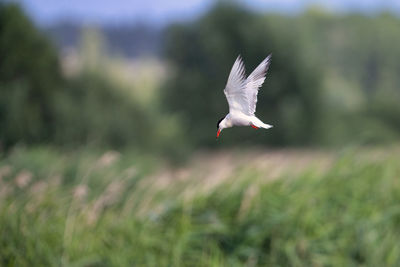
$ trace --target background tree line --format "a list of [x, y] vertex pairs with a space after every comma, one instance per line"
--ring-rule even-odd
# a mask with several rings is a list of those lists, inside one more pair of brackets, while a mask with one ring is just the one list
[[194, 21], [171, 25], [159, 33], [162, 44], [161, 62], [168, 65], [168, 76], [157, 88], [157, 98], [152, 98], [144, 105], [121, 89], [118, 84], [108, 79], [104, 67], [106, 61], [95, 62], [96, 68], [85, 67], [78, 75], [71, 78], [62, 74], [57, 50], [45, 34], [34, 26], [17, 5], [1, 3], [0, 9], [0, 141], [3, 149], [19, 144], [52, 144], [60, 146], [75, 146], [89, 143], [116, 148], [134, 147], [154, 150], [181, 151], [204, 147], [215, 147], [215, 125], [217, 120], [226, 114], [228, 107], [222, 92], [231, 67], [238, 53], [244, 57], [248, 75], [269, 53], [273, 54], [271, 68], [259, 96], [257, 115], [276, 127], [267, 132], [241, 128], [225, 131], [217, 147], [228, 147], [238, 143], [245, 145], [288, 146], [308, 146], [381, 143], [397, 141], [400, 133], [400, 106], [396, 103], [400, 97], [400, 19], [392, 14], [369, 16], [355, 14], [343, 15], [331, 14], [318, 9], [311, 9], [301, 15], [259, 14], [237, 5], [218, 4], [204, 16]]

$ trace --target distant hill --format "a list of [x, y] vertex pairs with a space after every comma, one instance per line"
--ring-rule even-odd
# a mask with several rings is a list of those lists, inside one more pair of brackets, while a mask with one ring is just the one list
[[[112, 25], [100, 26], [96, 28], [102, 33], [105, 43], [107, 51], [112, 55], [117, 55], [128, 58], [135, 58], [149, 55], [155, 57], [159, 57], [161, 53], [164, 29], [138, 23], [136, 24]], [[45, 30], [56, 45], [61, 51], [70, 48], [76, 48], [79, 46], [81, 37], [82, 30], [87, 26], [81, 24], [68, 22], [63, 22], [50, 27]]]

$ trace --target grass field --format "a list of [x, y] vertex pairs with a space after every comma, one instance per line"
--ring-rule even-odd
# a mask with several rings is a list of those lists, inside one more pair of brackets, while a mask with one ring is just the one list
[[182, 167], [172, 167], [156, 158], [129, 153], [83, 151], [61, 152], [48, 148], [17, 149], [0, 160], [0, 266], [309, 266], [400, 266], [400, 150], [398, 146], [383, 148], [353, 148], [334, 152], [285, 150], [273, 151], [227, 151], [198, 153]]

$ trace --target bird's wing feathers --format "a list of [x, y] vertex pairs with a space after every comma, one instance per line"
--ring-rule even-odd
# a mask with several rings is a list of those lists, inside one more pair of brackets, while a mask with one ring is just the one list
[[270, 63], [271, 59], [271, 55], [270, 53], [258, 66], [249, 76], [246, 81], [246, 86], [247, 98], [249, 102], [249, 111], [252, 116], [255, 113], [257, 100], [258, 91], [264, 82]]
[[245, 77], [245, 70], [243, 62], [239, 54], [231, 70], [225, 90], [224, 90], [229, 106], [230, 113], [241, 112], [247, 115], [254, 115], [256, 108], [258, 90], [262, 85], [265, 79], [270, 63], [271, 55], [264, 59], [255, 70], [251, 73], [247, 79]]
[[246, 85], [245, 70], [243, 62], [239, 54], [231, 70], [224, 92], [227, 99], [229, 105], [229, 109], [230, 113], [241, 112], [248, 115], [250, 114], [250, 109], [248, 95], [246, 91]]

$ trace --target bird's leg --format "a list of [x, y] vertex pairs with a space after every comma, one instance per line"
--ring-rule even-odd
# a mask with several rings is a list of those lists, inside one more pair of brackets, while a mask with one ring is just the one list
[[259, 127], [254, 126], [256, 125], [251, 124], [251, 127], [255, 129], [259, 129]]

